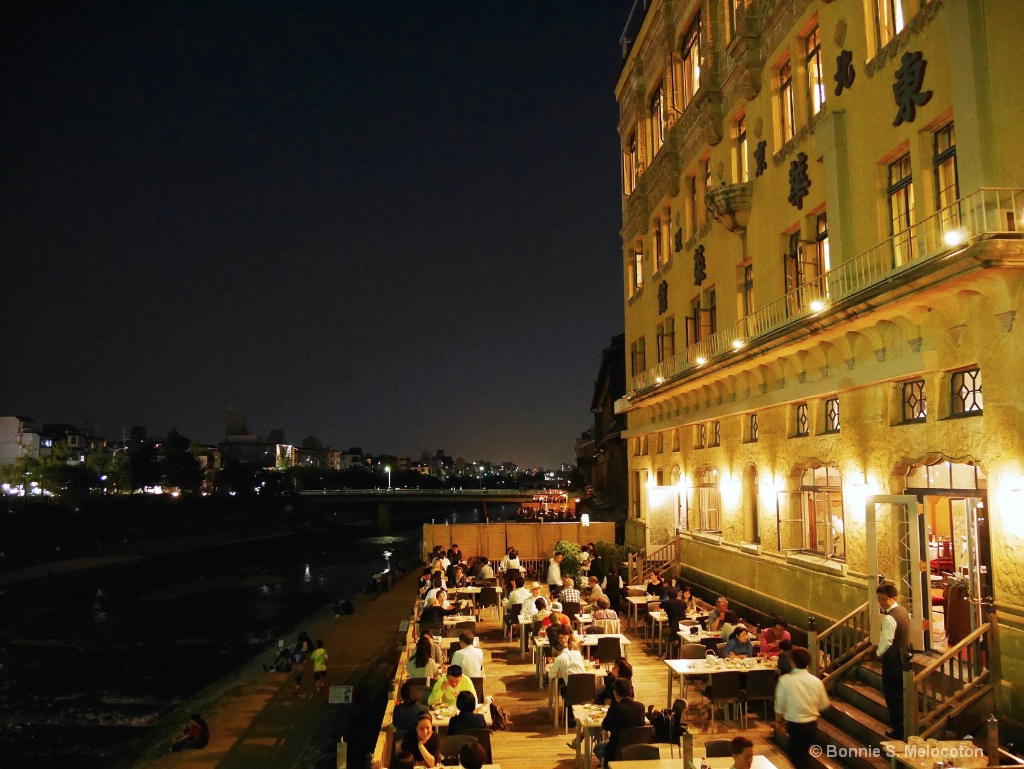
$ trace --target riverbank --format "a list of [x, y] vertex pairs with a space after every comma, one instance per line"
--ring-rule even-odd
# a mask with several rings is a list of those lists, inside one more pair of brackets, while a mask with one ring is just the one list
[[[327, 685], [321, 695], [314, 695], [311, 671], [304, 676], [302, 696], [296, 696], [291, 675], [263, 671], [263, 665], [276, 655], [276, 648], [268, 648], [232, 674], [212, 684], [159, 720], [152, 738], [127, 747], [115, 766], [119, 768], [163, 769], [173, 767], [216, 767], [220, 769], [247, 769], [263, 767], [278, 769], [324, 769], [336, 766], [337, 739], [346, 737], [349, 767], [362, 767], [376, 740], [388, 692], [404, 637], [399, 624], [409, 618], [409, 595], [413, 592], [417, 574], [410, 573], [396, 583], [392, 591], [362, 596], [354, 601], [355, 613], [337, 617], [329, 606], [294, 628], [284, 642], [292, 643], [300, 630], [306, 630], [313, 639], [323, 639], [329, 656]], [[201, 713], [211, 728], [211, 742], [204, 750], [170, 753], [171, 743], [193, 712]], [[353, 685], [353, 704], [328, 704], [329, 686]]]

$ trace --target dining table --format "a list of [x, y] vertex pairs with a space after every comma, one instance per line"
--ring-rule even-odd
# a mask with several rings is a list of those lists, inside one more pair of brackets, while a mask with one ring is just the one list
[[[436, 705], [430, 708], [431, 721], [436, 732], [442, 729], [446, 732], [450, 719], [458, 713], [457, 707], [450, 705]], [[478, 703], [474, 710], [477, 713], [483, 716], [488, 728], [493, 724], [488, 703], [483, 703]]]
[[[631, 643], [630, 639], [622, 634], [586, 634], [575, 636], [577, 646], [582, 648], [588, 660], [589, 659], [590, 649], [596, 646], [599, 638], [619, 638], [623, 654], [628, 659], [628, 648]], [[550, 646], [547, 636], [543, 633], [533, 636], [534, 642], [535, 660], [538, 688], [543, 688], [543, 679], [545, 671], [545, 655]]]
[[[610, 769], [693, 769], [692, 765], [688, 768], [684, 758], [662, 758], [660, 759], [632, 760], [613, 760], [609, 762]], [[734, 763], [732, 757], [717, 757], [704, 759], [702, 763], [711, 769], [730, 769]], [[776, 765], [763, 755], [754, 755], [751, 769], [777, 769]]]
[[758, 657], [732, 660], [717, 659], [674, 659], [664, 660], [668, 670], [668, 677], [666, 707], [672, 708], [672, 696], [674, 679], [678, 676], [681, 681], [689, 677], [705, 677], [728, 672], [750, 672], [756, 670], [770, 669], [777, 670], [777, 658], [767, 658]]

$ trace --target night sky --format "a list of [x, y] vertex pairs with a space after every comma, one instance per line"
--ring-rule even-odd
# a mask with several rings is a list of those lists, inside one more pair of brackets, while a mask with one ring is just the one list
[[574, 439], [593, 422], [588, 408], [602, 350], [623, 327], [619, 155], [614, 87], [621, 63], [617, 44], [632, 3], [628, 0], [348, 2], [45, 2], [24, 0], [0, 5], [0, 315], [7, 342], [0, 373], [0, 414], [88, 426], [113, 439], [136, 423], [158, 436], [171, 428], [204, 443], [222, 441], [228, 408], [244, 410], [253, 433], [281, 428], [291, 443], [313, 434], [332, 447], [411, 456], [441, 448], [452, 456], [550, 466], [574, 460]]

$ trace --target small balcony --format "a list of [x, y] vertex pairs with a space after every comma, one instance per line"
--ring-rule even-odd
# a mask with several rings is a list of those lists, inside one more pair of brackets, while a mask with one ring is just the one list
[[730, 231], [742, 237], [745, 235], [750, 213], [752, 194], [752, 186], [750, 182], [736, 184], [724, 185], [708, 190], [705, 195], [705, 199], [708, 209], [717, 221]]
[[[690, 373], [710, 363], [718, 362], [775, 333], [813, 318], [820, 327], [842, 324], [845, 315], [832, 310], [886, 290], [894, 279], [923, 274], [937, 265], [940, 259], [989, 238], [1024, 239], [1024, 189], [983, 188], [899, 233], [782, 296], [748, 316], [689, 347], [633, 378], [628, 399]], [[710, 206], [712, 194], [709, 190], [708, 199]]]

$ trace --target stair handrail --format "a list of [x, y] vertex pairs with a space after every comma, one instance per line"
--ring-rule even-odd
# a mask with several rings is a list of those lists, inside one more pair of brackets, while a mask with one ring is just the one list
[[859, 653], [870, 638], [868, 613], [870, 602], [866, 601], [821, 632], [816, 632], [816, 617], [808, 617], [808, 650], [811, 656], [812, 673], [825, 679], [845, 662], [850, 653]]
[[646, 547], [628, 556], [628, 568], [629, 584], [641, 584], [649, 570], [647, 564], [651, 561], [660, 561], [664, 564], [657, 569], [660, 577], [676, 565], [679, 538], [677, 534], [673, 539], [648, 553]]
[[[936, 735], [946, 724], [951, 717], [964, 710], [966, 706], [986, 695], [993, 688], [992, 679], [983, 663], [984, 653], [992, 627], [992, 623], [985, 623], [979, 627], [911, 677], [907, 675], [910, 685], [910, 691], [904, 693], [904, 701], [914, 704], [907, 709], [906, 732], [927, 738]], [[939, 685], [928, 681], [936, 673], [942, 674], [947, 664], [949, 668]], [[955, 689], [941, 683], [953, 681], [961, 684]]]

